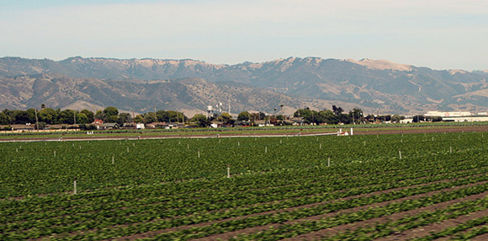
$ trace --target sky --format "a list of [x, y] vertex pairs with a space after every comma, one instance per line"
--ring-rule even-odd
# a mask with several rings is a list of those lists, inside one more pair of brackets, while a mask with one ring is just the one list
[[138, 1], [134, 0], [0, 0], [0, 56], [15, 56], [29, 58], [46, 58], [59, 60], [74, 56], [91, 57], [129, 58], [196, 59], [215, 64], [233, 64], [247, 61], [260, 62], [289, 57], [315, 57], [345, 59], [357, 59], [366, 58], [387, 60], [398, 63], [442, 69], [488, 70], [488, 1], [484, 0], [248, 0], [244, 1], [220, 0], [211, 1], [201, 0]]

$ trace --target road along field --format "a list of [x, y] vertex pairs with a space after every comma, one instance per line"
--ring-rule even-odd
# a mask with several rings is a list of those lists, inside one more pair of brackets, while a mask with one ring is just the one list
[[258, 138], [250, 137], [230, 138], [58, 142], [0, 143], [0, 239], [111, 240], [115, 239], [178, 240], [369, 240], [373, 239], [386, 240], [482, 239], [488, 232], [488, 133], [447, 133], [346, 136], [280, 137]]

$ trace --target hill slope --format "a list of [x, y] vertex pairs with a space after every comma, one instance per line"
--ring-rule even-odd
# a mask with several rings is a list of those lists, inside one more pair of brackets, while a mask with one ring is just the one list
[[351, 60], [323, 59], [314, 57], [281, 59], [262, 63], [253, 63], [247, 62], [234, 65], [215, 65], [193, 60], [127, 59], [87, 58], [75, 57], [60, 61], [28, 59], [12, 57], [0, 58], [0, 87], [4, 90], [0, 95], [0, 106], [7, 108], [22, 108], [36, 106], [42, 103], [55, 107], [78, 106], [102, 106], [113, 105], [127, 110], [146, 111], [156, 108], [198, 109], [203, 111], [209, 104], [232, 103], [232, 112], [250, 109], [272, 112], [281, 104], [294, 108], [308, 106], [319, 108], [330, 108], [330, 104], [336, 104], [349, 108], [355, 106], [360, 107], [369, 112], [414, 113], [435, 109], [446, 110], [488, 111], [488, 73], [484, 71], [470, 72], [459, 70], [434, 70], [427, 68], [393, 63], [382, 60]]

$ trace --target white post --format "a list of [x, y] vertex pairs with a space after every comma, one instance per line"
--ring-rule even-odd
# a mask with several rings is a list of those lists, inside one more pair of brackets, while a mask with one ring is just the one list
[[353, 133], [353, 128], [350, 128], [350, 134], [352, 137]]
[[114, 164], [114, 155], [112, 155], [112, 164]]
[[330, 157], [328, 157], [328, 165], [326, 166], [330, 167]]
[[322, 144], [320, 142], [319, 149], [322, 149]]
[[16, 152], [18, 153], [18, 148], [16, 148]]
[[280, 139], [280, 144], [282, 144], [282, 139]]
[[240, 142], [238, 140], [238, 146], [240, 146]]
[[399, 159], [402, 159], [402, 155], [400, 149], [399, 152]]
[[82, 149], [80, 144], [79, 149], [81, 150]]
[[54, 157], [56, 157], [56, 151], [54, 151], [53, 155], [54, 153]]
[[265, 148], [265, 153], [267, 153], [267, 149], [268, 150], [266, 145]]
[[200, 151], [198, 149], [198, 158], [200, 158]]
[[129, 147], [127, 147], [127, 153], [129, 153]]
[[227, 166], [227, 178], [230, 178], [230, 166]]
[[450, 146], [450, 153], [452, 153], [452, 146]]
[[75, 177], [73, 184], [73, 189], [74, 187], [73, 191], [73, 194], [77, 194], [77, 181]]

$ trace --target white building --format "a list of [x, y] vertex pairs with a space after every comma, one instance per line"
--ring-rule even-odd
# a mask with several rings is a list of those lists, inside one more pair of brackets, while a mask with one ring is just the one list
[[436, 116], [443, 117], [444, 120], [444, 117], [462, 117], [471, 116], [473, 115], [469, 112], [447, 112], [433, 111], [429, 111], [424, 115], [427, 116], [433, 117]]

